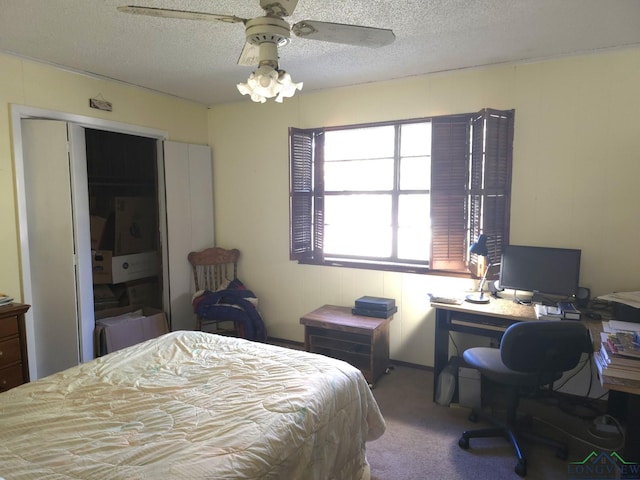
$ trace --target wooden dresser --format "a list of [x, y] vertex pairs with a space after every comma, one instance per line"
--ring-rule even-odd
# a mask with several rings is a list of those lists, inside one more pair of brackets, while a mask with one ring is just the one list
[[29, 305], [14, 303], [0, 307], [0, 392], [5, 391], [29, 381], [29, 373], [25, 329], [25, 314], [30, 307]]

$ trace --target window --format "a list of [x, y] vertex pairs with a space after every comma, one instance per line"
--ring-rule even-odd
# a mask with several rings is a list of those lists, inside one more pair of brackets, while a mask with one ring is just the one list
[[508, 243], [509, 209], [514, 111], [484, 110], [479, 113], [353, 126], [312, 129], [290, 129], [290, 257], [300, 262], [403, 271], [441, 271], [477, 274], [478, 259], [468, 257], [468, 246], [481, 233], [486, 234], [492, 260], [497, 261], [503, 244]]

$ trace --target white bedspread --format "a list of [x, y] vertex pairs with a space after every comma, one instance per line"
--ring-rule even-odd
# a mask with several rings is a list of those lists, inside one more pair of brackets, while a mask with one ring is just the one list
[[0, 394], [0, 476], [7, 480], [38, 479], [265, 479], [284, 480], [337, 479], [354, 480], [369, 475], [365, 455], [365, 441], [377, 438], [385, 431], [384, 420], [365, 380], [358, 370], [343, 362], [314, 354], [200, 332], [174, 332]]

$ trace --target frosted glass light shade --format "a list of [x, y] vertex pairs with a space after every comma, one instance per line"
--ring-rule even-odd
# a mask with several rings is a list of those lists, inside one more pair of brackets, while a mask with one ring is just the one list
[[269, 65], [262, 65], [254, 72], [249, 77], [246, 83], [239, 83], [237, 87], [240, 93], [244, 95], [250, 95], [252, 101], [262, 103], [266, 102], [266, 99], [276, 97], [275, 102], [282, 103], [284, 97], [292, 97], [296, 90], [302, 90], [303, 82], [297, 83], [292, 82], [291, 77], [288, 73], [282, 70], [277, 70]]

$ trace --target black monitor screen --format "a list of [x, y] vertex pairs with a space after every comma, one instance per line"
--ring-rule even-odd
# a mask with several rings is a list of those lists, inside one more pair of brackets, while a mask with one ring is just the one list
[[534, 292], [555, 295], [572, 296], [577, 293], [580, 269], [581, 250], [575, 249], [540, 247], [510, 245], [504, 247], [501, 258], [501, 265], [499, 282], [501, 288]]

